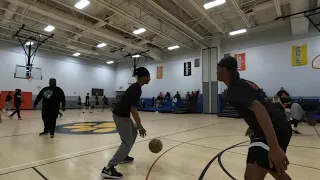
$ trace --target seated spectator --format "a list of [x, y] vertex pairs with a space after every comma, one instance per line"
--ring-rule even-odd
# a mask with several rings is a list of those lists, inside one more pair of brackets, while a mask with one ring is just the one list
[[172, 106], [176, 106], [175, 105], [177, 102], [177, 98], [173, 98], [172, 102]]
[[305, 119], [305, 112], [302, 107], [299, 103], [293, 103], [291, 107], [291, 116], [290, 121], [289, 121], [292, 127], [293, 133], [296, 134], [301, 134], [297, 129], [298, 124]]
[[157, 108], [161, 107], [162, 103], [161, 104], [162, 101], [158, 99], [156, 101], [155, 107]]
[[165, 95], [165, 100], [169, 101], [171, 98], [171, 96], [169, 92], [168, 91]]
[[285, 87], [281, 87], [277, 94], [277, 96], [281, 98], [283, 93], [287, 93], [288, 95], [289, 97], [289, 95], [285, 89], [283, 88]]
[[193, 92], [195, 91], [192, 91], [191, 94], [192, 98], [193, 97], [197, 95]]
[[143, 98], [142, 100], [141, 98], [140, 107], [142, 109], [146, 108], [146, 105]]
[[278, 110], [284, 114], [284, 108], [281, 102], [279, 97], [276, 95], [274, 95], [272, 102], [275, 106], [274, 107]]
[[292, 99], [290, 98], [288, 93], [284, 92], [285, 93], [282, 93], [281, 103], [282, 103], [285, 110], [285, 115], [287, 116], [288, 120], [290, 119], [290, 115], [292, 102]]
[[189, 92], [187, 92], [186, 97], [185, 96], [186, 100], [189, 100], [191, 96]]
[[152, 97], [152, 106], [154, 109], [155, 105], [155, 99], [156, 98]]
[[162, 92], [160, 92], [157, 98], [158, 100], [163, 101], [164, 100], [164, 96]]
[[181, 97], [178, 91], [177, 91], [176, 95], [172, 98], [176, 98], [178, 100], [182, 99], [181, 98]]

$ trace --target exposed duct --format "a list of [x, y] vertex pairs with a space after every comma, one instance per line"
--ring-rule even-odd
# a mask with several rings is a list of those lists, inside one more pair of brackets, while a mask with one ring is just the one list
[[[301, 34], [308, 33], [309, 25], [309, 21], [303, 14], [299, 14], [301, 15], [292, 16], [290, 22], [291, 20], [291, 31], [292, 35], [296, 35]], [[291, 0], [290, 6], [291, 14], [307, 10], [309, 9], [309, 1], [307, 0]]]
[[[11, 19], [13, 16], [15, 11], [18, 11], [16, 10], [20, 7], [14, 4], [9, 2], [7, 9], [11, 10], [9, 11], [5, 11], [4, 15], [3, 13], [3, 18], [6, 19]], [[1, 19], [0, 24], [6, 24], [9, 22], [6, 20], [2, 20]], [[9, 12], [12, 11], [14, 12]]]

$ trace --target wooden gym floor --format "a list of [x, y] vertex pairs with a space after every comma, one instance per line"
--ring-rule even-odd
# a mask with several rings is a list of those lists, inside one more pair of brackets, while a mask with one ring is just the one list
[[[203, 179], [212, 180], [225, 179], [243, 179], [247, 149], [248, 138], [244, 136], [247, 125], [240, 119], [219, 118], [214, 115], [188, 114], [183, 115], [171, 114], [160, 114], [142, 112], [140, 114], [148, 136], [142, 140], [139, 136], [130, 154], [135, 158], [135, 162], [117, 167], [124, 175], [125, 180], [197, 180], [209, 162], [216, 156], [216, 158], [208, 168]], [[41, 180], [45, 179], [54, 180], [96, 180], [101, 179], [100, 174], [102, 167], [105, 166], [114, 153], [120, 141], [118, 134], [115, 132], [110, 111], [89, 113], [82, 114], [80, 110], [67, 110], [61, 119], [57, 121], [58, 130], [54, 139], [47, 137], [39, 137], [38, 133], [42, 131], [43, 126], [40, 111], [22, 111], [23, 120], [9, 120], [6, 116], [0, 126], [0, 142], [1, 146], [0, 155], [0, 180]], [[302, 123], [299, 128], [303, 135], [293, 135], [287, 155], [291, 163], [288, 172], [294, 180], [319, 180], [320, 174], [320, 138], [316, 131], [320, 132], [320, 126], [310, 127]], [[148, 149], [149, 140], [156, 137], [162, 140], [164, 147], [159, 154], [152, 154]], [[266, 179], [273, 179], [268, 175]], [[244, 142], [237, 146], [233, 145]]]

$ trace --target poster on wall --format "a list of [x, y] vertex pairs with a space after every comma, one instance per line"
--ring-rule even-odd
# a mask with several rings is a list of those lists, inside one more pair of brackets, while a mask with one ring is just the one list
[[191, 76], [191, 62], [185, 62], [184, 65], [184, 76]]
[[292, 66], [301, 66], [308, 65], [307, 47], [307, 44], [305, 44], [301, 46], [292, 46]]
[[238, 71], [242, 71], [246, 70], [246, 54], [244, 53], [240, 53], [242, 54], [235, 54], [234, 56], [237, 61], [238, 65]]
[[198, 58], [194, 60], [194, 66], [196, 67], [200, 67], [200, 59]]
[[159, 66], [158, 68], [157, 66], [157, 79], [162, 79], [163, 77], [163, 66]]

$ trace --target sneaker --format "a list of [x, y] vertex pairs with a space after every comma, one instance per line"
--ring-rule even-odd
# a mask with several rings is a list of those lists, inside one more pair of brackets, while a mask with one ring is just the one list
[[62, 114], [58, 117], [60, 118], [64, 115]]
[[43, 132], [38, 135], [40, 136], [48, 135], [48, 133]]
[[294, 130], [293, 129], [293, 133], [296, 134], [303, 134], [299, 132], [300, 131]]
[[50, 138], [54, 138], [54, 135], [50, 135]]
[[120, 164], [124, 164], [133, 162], [134, 160], [134, 158], [132, 157], [127, 156], [121, 163], [120, 161]]
[[113, 167], [115, 166], [112, 166], [107, 169], [108, 168], [104, 167], [101, 173], [101, 176], [105, 178], [114, 179], [120, 179], [124, 176], [116, 170], [117, 169]]
[[10, 116], [9, 117], [12, 121], [12, 116]]
[[22, 120], [22, 118], [17, 118], [20, 120]]

